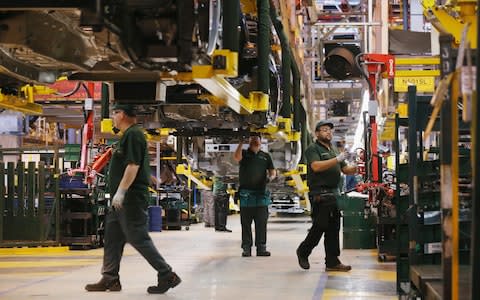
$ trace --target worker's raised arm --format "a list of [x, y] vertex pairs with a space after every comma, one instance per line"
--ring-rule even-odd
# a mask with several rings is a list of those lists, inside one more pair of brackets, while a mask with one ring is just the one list
[[268, 169], [268, 177], [269, 181], [273, 181], [277, 176], [277, 172], [276, 169]]
[[310, 165], [313, 172], [321, 172], [329, 169], [333, 167], [337, 164], [338, 164], [338, 160], [334, 157], [334, 158], [326, 160], [323, 160], [313, 161]]
[[337, 165], [335, 164], [339, 164], [342, 169], [345, 165], [345, 154], [346, 153], [342, 152], [337, 155], [337, 156], [327, 160], [320, 160], [319, 156], [313, 157], [316, 158], [310, 165], [311, 169], [315, 172], [321, 172], [329, 169], [335, 166]]
[[240, 141], [234, 153], [233, 157], [235, 161], [240, 162], [242, 159], [242, 155], [243, 141]]

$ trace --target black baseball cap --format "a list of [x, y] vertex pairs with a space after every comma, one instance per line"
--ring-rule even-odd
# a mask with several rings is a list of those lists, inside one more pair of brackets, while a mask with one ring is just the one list
[[122, 110], [126, 115], [131, 117], [135, 117], [137, 114], [136, 106], [131, 104], [127, 104], [115, 103], [113, 106], [113, 110]]
[[328, 126], [332, 129], [334, 128], [334, 123], [329, 120], [322, 120], [320, 121], [316, 124], [315, 131], [318, 131], [320, 127], [327, 125]]

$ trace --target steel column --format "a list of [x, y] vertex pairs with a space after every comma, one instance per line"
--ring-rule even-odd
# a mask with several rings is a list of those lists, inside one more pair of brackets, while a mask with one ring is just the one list
[[[458, 145], [452, 145], [452, 125], [450, 92], [443, 103], [440, 116], [441, 122], [440, 148], [441, 190], [442, 234], [442, 261], [443, 283], [443, 294], [445, 300], [452, 299], [452, 256], [453, 252], [452, 229], [452, 208], [453, 204], [452, 193], [453, 184], [452, 163], [452, 147], [458, 147]], [[453, 37], [450, 35], [440, 35], [440, 42], [441, 68], [441, 74], [442, 78], [454, 71], [454, 66], [452, 49]]]
[[417, 103], [416, 86], [409, 86], [407, 98], [408, 100], [408, 163], [409, 171], [408, 169], [409, 200], [409, 207], [407, 215], [408, 220], [409, 240], [409, 260], [411, 265], [419, 263], [417, 250], [418, 242], [418, 220], [417, 216], [418, 194], [419, 190], [418, 183], [418, 173], [417, 169], [418, 165], [418, 156], [417, 109]]
[[109, 117], [109, 89], [107, 84], [106, 83], [102, 83], [101, 96], [101, 119], [108, 119]]
[[[39, 224], [39, 230], [41, 239], [39, 240], [43, 241], [49, 238], [45, 234], [45, 223], [44, 219], [45, 211], [45, 162], [41, 160], [38, 164], [38, 181], [36, 182], [37, 186], [38, 200], [38, 209], [37, 213], [40, 219]], [[47, 226], [50, 226], [50, 219], [47, 218], [48, 222]]]
[[60, 244], [61, 228], [60, 230], [61, 222], [61, 211], [60, 213], [61, 207], [61, 197], [59, 185], [60, 181], [60, 169], [58, 156], [59, 152], [57, 146], [54, 151], [55, 151], [54, 158], [54, 178], [55, 200], [55, 241]]
[[[480, 136], [480, 124], [479, 120], [480, 112], [480, 106], [478, 96], [480, 88], [480, 52], [477, 46], [476, 53], [476, 92], [472, 97], [473, 110], [472, 115], [474, 116], [471, 125], [472, 147], [471, 153], [472, 157], [472, 217], [471, 240], [471, 278], [472, 282], [471, 287], [471, 299], [480, 299], [480, 289], [473, 282], [474, 278], [480, 278], [480, 251], [480, 172], [480, 152], [479, 148]], [[480, 15], [477, 11], [477, 24], [480, 24]], [[477, 29], [477, 41], [480, 40], [480, 34]], [[477, 0], [477, 8], [480, 7], [480, 0]]]

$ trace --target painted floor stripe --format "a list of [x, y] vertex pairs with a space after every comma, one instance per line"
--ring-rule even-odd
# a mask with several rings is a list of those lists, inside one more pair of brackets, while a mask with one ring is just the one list
[[387, 295], [379, 293], [374, 293], [362, 291], [344, 291], [332, 289], [325, 289], [322, 300], [342, 300], [346, 299], [365, 300], [371, 299], [380, 300], [391, 300], [398, 299], [398, 296], [394, 295]]
[[0, 256], [9, 255], [31, 255], [53, 253], [57, 254], [60, 253], [66, 253], [70, 251], [68, 247], [25, 247], [23, 248], [0, 248]]
[[317, 300], [322, 299], [324, 289], [326, 285], [328, 278], [328, 274], [325, 272], [321, 274], [320, 278], [315, 290], [312, 300]]
[[38, 277], [53, 276], [57, 276], [65, 273], [66, 272], [56, 271], [48, 271], [50, 272], [45, 271], [41, 272], [37, 272], [33, 271], [33, 272], [12, 273], [4, 274], [0, 274], [0, 280], [13, 280], [11, 279], [19, 278], [23, 279], [29, 277]]
[[343, 277], [355, 279], [356, 278], [363, 278], [374, 279], [380, 281], [396, 282], [396, 272], [391, 271], [387, 271], [367, 269], [355, 269], [350, 272], [329, 272], [329, 275], [337, 277]]
[[0, 262], [0, 269], [13, 268], [26, 268], [51, 267], [74, 266], [80, 266], [93, 264], [98, 263], [102, 260], [96, 259], [79, 259], [77, 260], [65, 260], [35, 261], [26, 262], [24, 261], [16, 261]]

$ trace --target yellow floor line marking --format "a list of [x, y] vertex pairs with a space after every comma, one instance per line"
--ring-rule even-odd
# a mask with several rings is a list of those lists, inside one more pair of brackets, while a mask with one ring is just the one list
[[364, 292], [360, 291], [359, 292], [349, 291], [343, 291], [332, 289], [325, 289], [323, 295], [322, 300], [335, 300], [354, 299], [359, 300], [376, 299], [374, 298], [385, 300], [391, 300], [398, 299], [397, 296], [387, 295], [379, 293]]
[[0, 269], [13, 268], [21, 268], [42, 267], [55, 267], [74, 266], [78, 266], [91, 265], [96, 263], [100, 263], [102, 261], [99, 259], [79, 259], [77, 260], [66, 260], [60, 261], [62, 260], [32, 261], [16, 261], [0, 262]]
[[[8, 258], [20, 256], [28, 256], [35, 257], [39, 256], [46, 257], [79, 257], [84, 256], [103, 257], [104, 252], [102, 248], [93, 249], [89, 250], [68, 250], [68, 247], [61, 247], [63, 248], [67, 248], [67, 251], [61, 252], [59, 249], [59, 252], [36, 252], [34, 251], [29, 253], [28, 248], [17, 248], [20, 249], [26, 249], [23, 251], [19, 251], [15, 253], [6, 251], [4, 253], [0, 252], [0, 260], [3, 258]], [[125, 247], [123, 256], [132, 255], [138, 253], [134, 249], [129, 247]], [[7, 250], [7, 248], [3, 248], [2, 250]]]
[[18, 278], [22, 279], [24, 278], [31, 277], [35, 277], [56, 276], [64, 274], [65, 274], [65, 272], [53, 271], [49, 272], [28, 272], [16, 273], [0, 274], [0, 279], [2, 279], [2, 283], [3, 282], [7, 280], [10, 280]]
[[369, 269], [354, 269], [349, 272], [328, 272], [329, 277], [333, 276], [338, 277], [342, 277], [354, 279], [367, 279], [383, 281], [396, 282], [396, 272], [392, 271], [375, 270]]
[[41, 254], [54, 253], [56, 254], [70, 252], [69, 247], [25, 247], [21, 248], [0, 248], [0, 256], [7, 255], [30, 255]]

